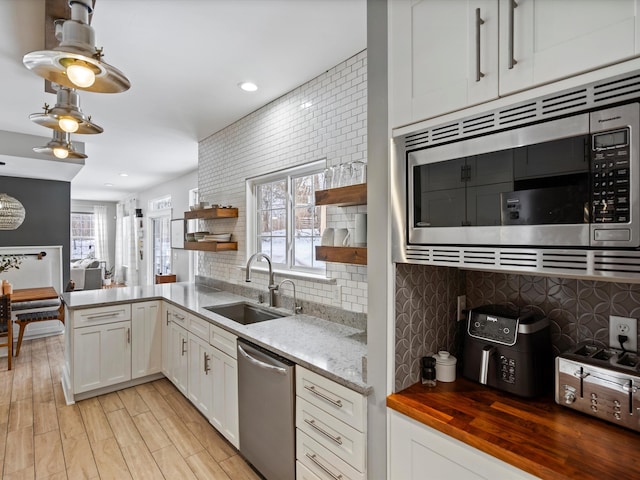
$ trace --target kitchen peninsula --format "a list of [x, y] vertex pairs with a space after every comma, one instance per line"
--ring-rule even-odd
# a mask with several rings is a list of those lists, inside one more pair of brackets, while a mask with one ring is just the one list
[[[63, 299], [70, 314], [66, 331], [66, 346], [70, 348], [70, 338], [75, 327], [74, 320], [77, 314], [86, 309], [119, 306], [153, 300], [162, 301], [186, 310], [236, 336], [244, 338], [357, 392], [366, 395], [370, 392], [370, 388], [363, 379], [362, 365], [366, 350], [362, 331], [315, 317], [299, 314], [250, 325], [243, 325], [205, 310], [205, 306], [220, 305], [249, 300], [243, 297], [201, 285], [188, 283], [173, 283], [112, 289], [64, 293]], [[72, 375], [72, 370], [78, 366], [66, 361], [69, 371], [64, 374]], [[68, 392], [67, 401], [73, 401], [73, 392]]]

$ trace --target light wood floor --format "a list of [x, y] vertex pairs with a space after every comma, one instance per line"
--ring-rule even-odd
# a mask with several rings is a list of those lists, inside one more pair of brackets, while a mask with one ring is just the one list
[[0, 359], [0, 464], [3, 479], [167, 479], [203, 479], [212, 480], [259, 479], [237, 452], [178, 391], [168, 380], [164, 379], [76, 403], [66, 406], [60, 380], [63, 362], [63, 337], [56, 336], [25, 341], [19, 357], [14, 359], [13, 370], [7, 371], [7, 357]]

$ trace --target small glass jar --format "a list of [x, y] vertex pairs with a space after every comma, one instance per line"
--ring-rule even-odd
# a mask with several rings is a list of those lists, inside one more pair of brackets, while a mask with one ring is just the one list
[[421, 358], [421, 381], [423, 385], [430, 387], [436, 387], [436, 359], [431, 356], [427, 356]]

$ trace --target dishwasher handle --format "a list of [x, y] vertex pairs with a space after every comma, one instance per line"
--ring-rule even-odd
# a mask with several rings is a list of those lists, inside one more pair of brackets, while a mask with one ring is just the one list
[[260, 368], [266, 369], [278, 374], [283, 375], [287, 375], [287, 369], [269, 364], [259, 360], [251, 356], [243, 349], [241, 345], [237, 345], [238, 350], [243, 357], [252, 364]]

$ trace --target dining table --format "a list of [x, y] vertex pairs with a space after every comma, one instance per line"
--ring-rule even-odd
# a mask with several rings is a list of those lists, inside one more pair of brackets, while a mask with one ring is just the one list
[[11, 295], [11, 302], [15, 304], [19, 302], [36, 301], [54, 299], [58, 298], [59, 296], [55, 289], [49, 285], [48, 287], [38, 287], [30, 288], [14, 289]]

